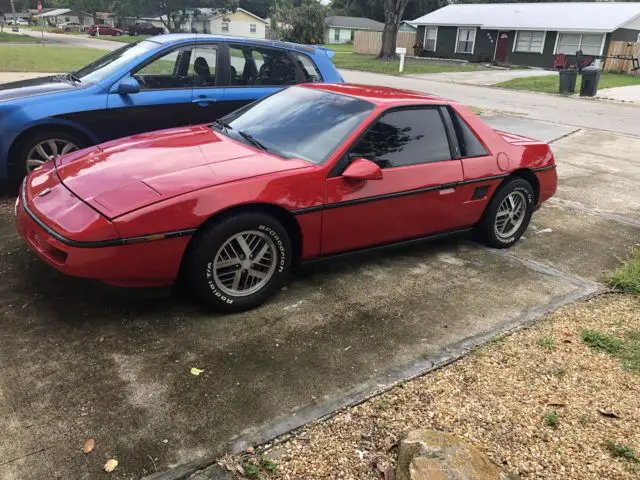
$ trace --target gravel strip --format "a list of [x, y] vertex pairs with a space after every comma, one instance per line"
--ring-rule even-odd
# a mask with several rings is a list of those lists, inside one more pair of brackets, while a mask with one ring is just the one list
[[[640, 466], [635, 461], [614, 458], [604, 445], [609, 440], [631, 447], [640, 456], [640, 376], [623, 370], [619, 360], [604, 353], [594, 353], [580, 341], [581, 329], [590, 329], [624, 338], [629, 331], [640, 331], [640, 297], [610, 294], [562, 308], [546, 316], [535, 326], [495, 340], [454, 364], [396, 388], [359, 406], [344, 411], [327, 421], [310, 425], [295, 436], [263, 453], [264, 457], [274, 458], [278, 472], [269, 478], [294, 479], [381, 479], [384, 469], [394, 465], [397, 441], [408, 431], [415, 428], [430, 428], [454, 433], [469, 440], [510, 472], [517, 473], [523, 478], [568, 479], [631, 479], [640, 476]], [[259, 461], [255, 454], [233, 459], [240, 464]], [[557, 425], [550, 427], [547, 423], [551, 411], [557, 412]], [[599, 409], [620, 417], [614, 418], [599, 413]]]

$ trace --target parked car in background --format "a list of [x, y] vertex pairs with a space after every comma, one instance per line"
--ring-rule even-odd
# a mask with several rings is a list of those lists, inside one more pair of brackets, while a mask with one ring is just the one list
[[494, 131], [466, 107], [434, 96], [384, 87], [341, 84], [310, 84], [291, 87], [235, 112], [209, 126], [188, 127], [138, 135], [57, 158], [26, 177], [16, 209], [18, 229], [23, 239], [46, 262], [67, 274], [96, 279], [119, 286], [150, 286], [172, 284], [181, 274], [193, 293], [210, 306], [234, 312], [257, 306], [279, 290], [293, 266], [301, 262], [367, 248], [406, 243], [474, 230], [479, 241], [493, 248], [507, 248], [523, 235], [535, 210], [555, 193], [557, 184], [554, 157], [547, 143]]
[[327, 49], [281, 42], [212, 35], [175, 34], [155, 37], [138, 43], [127, 44], [74, 73], [34, 79], [0, 85], [0, 180], [19, 181], [27, 173], [51, 158], [88, 146], [132, 134], [185, 125], [210, 122], [238, 108], [289, 85], [308, 82], [343, 82], [342, 78], [330, 60], [335, 53]]
[[83, 25], [79, 23], [75, 22], [66, 22], [59, 24], [58, 27], [66, 32], [79, 31], [83, 31], [84, 29]]
[[151, 36], [160, 35], [165, 32], [164, 28], [155, 26], [153, 24], [146, 22], [141, 22], [127, 28], [129, 35], [133, 36], [146, 35]]
[[99, 35], [112, 36], [121, 36], [126, 32], [123, 30], [118, 28], [105, 25], [93, 25], [84, 30], [85, 32], [92, 36], [96, 36], [99, 32]]
[[11, 24], [21, 26], [29, 26], [30, 24], [27, 20], [21, 19], [17, 19], [12, 22], [9, 23]]

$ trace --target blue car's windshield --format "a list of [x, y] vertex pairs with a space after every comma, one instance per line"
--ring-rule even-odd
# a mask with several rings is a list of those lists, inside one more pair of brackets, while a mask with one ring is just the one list
[[285, 157], [300, 158], [320, 165], [367, 116], [374, 107], [371, 103], [348, 96], [302, 87], [290, 87], [247, 107], [233, 113], [214, 125], [233, 137]]
[[158, 48], [159, 44], [151, 41], [142, 41], [142, 42], [128, 44], [102, 57], [72, 74], [84, 84], [89, 83], [96, 83], [101, 81], [133, 60], [154, 49]]

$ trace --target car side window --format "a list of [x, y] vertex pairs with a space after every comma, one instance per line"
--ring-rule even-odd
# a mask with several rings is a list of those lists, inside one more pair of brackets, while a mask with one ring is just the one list
[[362, 157], [376, 163], [382, 168], [390, 168], [449, 160], [452, 158], [449, 142], [440, 112], [438, 108], [412, 108], [392, 111], [383, 115], [367, 132], [351, 151], [350, 157]]
[[192, 47], [183, 47], [172, 51], [154, 60], [132, 74], [140, 82], [141, 90], [174, 89], [191, 88], [193, 80], [189, 75], [190, 59], [192, 55]]
[[307, 56], [303, 54], [297, 52], [292, 54], [298, 63], [298, 65], [303, 74], [305, 78], [305, 82], [315, 83], [316, 82], [322, 82], [322, 77], [317, 67], [313, 61]]
[[296, 84], [296, 67], [286, 51], [249, 45], [229, 45], [231, 74], [231, 84], [237, 86], [279, 86]]
[[488, 155], [487, 151], [480, 141], [467, 124], [458, 113], [449, 109], [452, 114], [454, 127], [460, 148], [460, 153], [463, 158], [478, 157]]
[[215, 86], [216, 82], [217, 45], [204, 45], [195, 47], [190, 58], [189, 69], [189, 76], [192, 80], [193, 87], [208, 87]]

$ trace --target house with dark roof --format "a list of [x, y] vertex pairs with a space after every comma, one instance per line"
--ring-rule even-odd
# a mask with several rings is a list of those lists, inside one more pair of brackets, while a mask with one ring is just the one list
[[356, 31], [382, 31], [384, 28], [384, 24], [377, 21], [362, 17], [336, 16], [330, 16], [325, 19], [324, 44], [338, 44], [352, 42], [354, 39]]
[[552, 68], [557, 55], [565, 55], [568, 62], [573, 62], [577, 51], [589, 56], [606, 55], [610, 41], [617, 40], [633, 42], [640, 41], [640, 2], [572, 2], [562, 3], [528, 3], [456, 4], [446, 6], [410, 22], [418, 28], [416, 40], [421, 49], [421, 56], [460, 59], [478, 62], [490, 61], [547, 68]]

